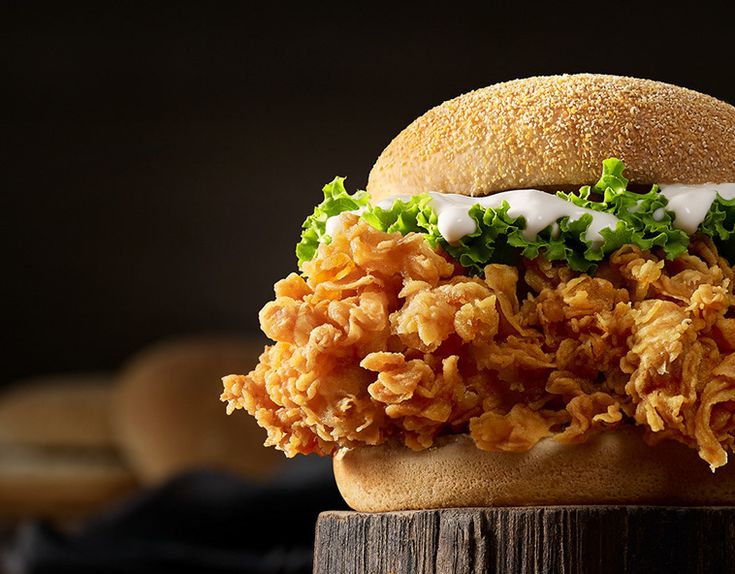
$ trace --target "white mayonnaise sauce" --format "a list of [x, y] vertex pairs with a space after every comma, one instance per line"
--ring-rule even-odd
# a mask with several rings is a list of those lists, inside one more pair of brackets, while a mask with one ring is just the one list
[[665, 209], [674, 213], [675, 217], [673, 225], [691, 235], [695, 232], [704, 219], [718, 194], [722, 199], [729, 200], [735, 199], [735, 183], [710, 184], [695, 185], [679, 184], [660, 185], [660, 193], [669, 201]]
[[344, 212], [334, 216], [330, 216], [327, 220], [325, 224], [325, 232], [327, 236], [334, 237], [338, 233], [343, 232], [343, 219], [342, 215], [350, 212]]
[[478, 204], [485, 208], [499, 208], [504, 200], [509, 204], [508, 216], [515, 218], [522, 216], [526, 219], [526, 226], [522, 234], [531, 241], [545, 228], [553, 225], [561, 218], [568, 217], [572, 220], [577, 220], [587, 213], [592, 217], [592, 221], [586, 232], [586, 239], [594, 245], [599, 245], [604, 241], [600, 231], [605, 228], [614, 229], [619, 221], [614, 215], [581, 207], [548, 193], [533, 189], [523, 189], [503, 192], [484, 197], [469, 197], [457, 194], [430, 193], [432, 200], [431, 204], [438, 217], [437, 225], [441, 234], [450, 244], [456, 242], [464, 236], [475, 231], [475, 223], [468, 212], [473, 205]]
[[[508, 215], [514, 218], [523, 216], [527, 224], [522, 234], [531, 241], [546, 227], [552, 226], [552, 236], [559, 236], [558, 220], [565, 216], [574, 221], [589, 213], [593, 220], [587, 229], [585, 238], [596, 247], [603, 242], [602, 229], [615, 229], [619, 219], [611, 214], [577, 206], [552, 194], [534, 189], [520, 189], [498, 193], [484, 197], [470, 197], [458, 194], [430, 192], [431, 206], [437, 215], [437, 227], [443, 238], [450, 244], [454, 244], [464, 237], [476, 231], [476, 223], [469, 214], [471, 206], [478, 204], [485, 208], [499, 208], [505, 200], [509, 206]], [[672, 184], [660, 186], [660, 192], [668, 201], [667, 206], [652, 213], [655, 221], [662, 221], [666, 210], [675, 213], [674, 226], [691, 235], [695, 232], [704, 219], [717, 195], [726, 200], [735, 199], [735, 183], [716, 184]], [[326, 223], [326, 233], [331, 236], [342, 229], [341, 214], [329, 218]], [[395, 201], [408, 201], [412, 197], [408, 195], [398, 195], [378, 201], [375, 205], [386, 210], [391, 208]], [[360, 216], [363, 209], [347, 212]]]
[[381, 200], [374, 204], [377, 207], [379, 207], [384, 210], [389, 210], [393, 205], [396, 201], [409, 202], [412, 196], [405, 194], [399, 194]]
[[325, 224], [325, 230], [326, 234], [333, 238], [335, 234], [344, 230], [344, 219], [342, 216], [347, 213], [355, 215], [359, 217], [365, 212], [365, 208], [360, 208], [360, 209], [343, 212], [328, 218]]

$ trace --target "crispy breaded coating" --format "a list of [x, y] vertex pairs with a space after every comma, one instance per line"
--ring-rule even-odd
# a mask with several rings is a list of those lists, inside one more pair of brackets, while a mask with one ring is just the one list
[[456, 265], [419, 235], [380, 232], [352, 215], [345, 215], [345, 226], [303, 269], [308, 280], [294, 273], [275, 285], [276, 298], [259, 313], [263, 331], [276, 343], [266, 348], [257, 367], [250, 374], [225, 376], [222, 399], [228, 402], [228, 412], [244, 407], [268, 432], [267, 443], [292, 456], [298, 453], [330, 454], [339, 446], [373, 445], [396, 439], [414, 450], [427, 448], [442, 434], [469, 433], [481, 450], [524, 451], [548, 435], [564, 443], [582, 442], [594, 433], [629, 423], [642, 426], [650, 443], [671, 438], [695, 448], [712, 469], [724, 465], [735, 441], [735, 297], [733, 293], [733, 269], [709, 240], [694, 238], [687, 252], [672, 262], [628, 244], [621, 248], [591, 276], [539, 259], [521, 262], [518, 266], [487, 265], [484, 278], [463, 276]]

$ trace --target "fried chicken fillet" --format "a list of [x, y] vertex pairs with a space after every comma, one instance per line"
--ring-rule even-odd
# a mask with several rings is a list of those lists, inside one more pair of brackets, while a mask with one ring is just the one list
[[259, 313], [263, 332], [277, 343], [265, 350], [256, 369], [249, 374], [226, 376], [224, 397], [231, 409], [246, 408], [269, 433], [268, 443], [288, 454], [332, 454], [338, 446], [377, 445], [394, 438], [412, 449], [430, 448], [438, 435], [468, 433], [480, 450], [525, 451], [549, 435], [564, 443], [582, 442], [592, 433], [631, 423], [643, 426], [650, 441], [672, 438], [695, 448], [712, 467], [724, 466], [735, 437], [735, 321], [734, 270], [707, 238], [695, 238], [687, 253], [671, 262], [629, 244], [618, 249], [593, 277], [538, 259], [515, 266], [488, 264], [483, 278], [465, 276], [417, 233], [405, 236], [377, 231], [351, 214], [346, 229], [306, 265], [307, 281], [295, 273], [275, 285], [276, 298]]

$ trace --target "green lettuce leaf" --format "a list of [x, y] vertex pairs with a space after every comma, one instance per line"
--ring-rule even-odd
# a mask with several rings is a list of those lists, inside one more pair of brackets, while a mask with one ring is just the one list
[[[593, 188], [584, 185], [577, 194], [558, 192], [557, 196], [572, 202], [581, 207], [611, 213], [627, 225], [619, 225], [613, 233], [608, 229], [601, 232], [605, 240], [603, 251], [607, 254], [630, 242], [643, 249], [662, 248], [668, 259], [673, 259], [685, 251], [689, 242], [689, 237], [685, 232], [673, 227], [673, 214], [665, 210], [667, 199], [660, 194], [658, 186], [654, 185], [648, 193], [642, 194], [627, 190], [628, 180], [623, 177], [624, 163], [618, 159], [612, 158], [603, 161], [603, 174]], [[602, 201], [596, 202], [589, 199], [592, 192], [602, 195]]]
[[729, 200], [724, 199], [718, 195], [712, 205], [703, 222], [699, 227], [699, 231], [712, 238], [718, 248], [719, 253], [732, 262], [735, 258], [735, 217], [735, 199]]
[[369, 196], [365, 191], [358, 191], [353, 195], [348, 194], [344, 186], [345, 177], [337, 177], [332, 181], [323, 187], [324, 201], [316, 207], [312, 215], [305, 220], [300, 242], [296, 245], [296, 252], [299, 268], [302, 267], [303, 262], [311, 260], [315, 255], [320, 243], [328, 243], [332, 240], [326, 233], [326, 223], [329, 218], [346, 211], [362, 210], [370, 207]]
[[433, 224], [435, 227], [437, 217], [430, 205], [431, 197], [427, 194], [421, 194], [412, 197], [406, 201], [396, 199], [390, 208], [386, 209], [376, 206], [372, 206], [362, 215], [363, 219], [375, 228], [389, 233], [398, 232], [404, 235], [410, 232], [429, 234], [428, 238], [432, 241], [431, 230]]
[[[344, 178], [336, 178], [323, 189], [325, 198], [303, 225], [302, 238], [296, 249], [300, 267], [315, 255], [320, 243], [329, 243], [331, 239], [326, 233], [326, 223], [329, 218], [345, 211], [357, 212], [370, 225], [385, 232], [420, 233], [434, 246], [439, 245], [470, 273], [481, 274], [488, 263], [515, 263], [519, 257], [534, 258], [543, 257], [550, 261], [563, 261], [575, 271], [593, 273], [599, 262], [623, 245], [631, 243], [645, 250], [659, 248], [668, 259], [674, 259], [687, 249], [690, 236], [673, 226], [674, 214], [666, 209], [667, 201], [655, 184], [648, 193], [639, 193], [628, 190], [628, 181], [623, 174], [625, 166], [619, 159], [611, 158], [603, 162], [601, 178], [592, 186], [584, 186], [576, 193], [557, 192], [557, 197], [583, 208], [615, 215], [619, 220], [615, 229], [601, 229], [602, 241], [593, 242], [587, 239], [587, 230], [593, 219], [589, 213], [573, 220], [565, 216], [530, 239], [524, 233], [526, 223], [523, 217], [510, 217], [508, 202], [503, 202], [498, 208], [485, 208], [477, 203], [468, 211], [477, 226], [474, 232], [451, 244], [444, 240], [437, 226], [438, 219], [429, 194], [421, 194], [405, 199], [396, 199], [390, 207], [373, 206], [364, 190], [349, 195], [344, 188]], [[735, 257], [735, 200], [724, 200], [718, 196], [698, 231], [713, 238], [725, 257]]]

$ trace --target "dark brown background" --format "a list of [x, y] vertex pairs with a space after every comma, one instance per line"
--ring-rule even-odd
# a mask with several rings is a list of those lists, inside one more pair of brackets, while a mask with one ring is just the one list
[[1, 18], [6, 46], [1, 52], [5, 95], [2, 163], [3, 327], [1, 384], [21, 376], [59, 370], [113, 368], [143, 345], [167, 335], [227, 330], [257, 333], [257, 311], [270, 296], [273, 282], [296, 268], [293, 250], [303, 220], [320, 198], [320, 187], [337, 174], [348, 176], [348, 188], [363, 187], [373, 161], [396, 132], [428, 108], [472, 88], [528, 75], [588, 71], [636, 75], [682, 84], [735, 103], [732, 15], [700, 3], [680, 9], [666, 3], [648, 11], [633, 3], [608, 3], [600, 13], [589, 3], [562, 9], [555, 2], [542, 9], [526, 2], [489, 4], [483, 9], [448, 2], [439, 8], [366, 5], [357, 8], [279, 3], [269, 8], [219, 2], [135, 3], [5, 3]]

